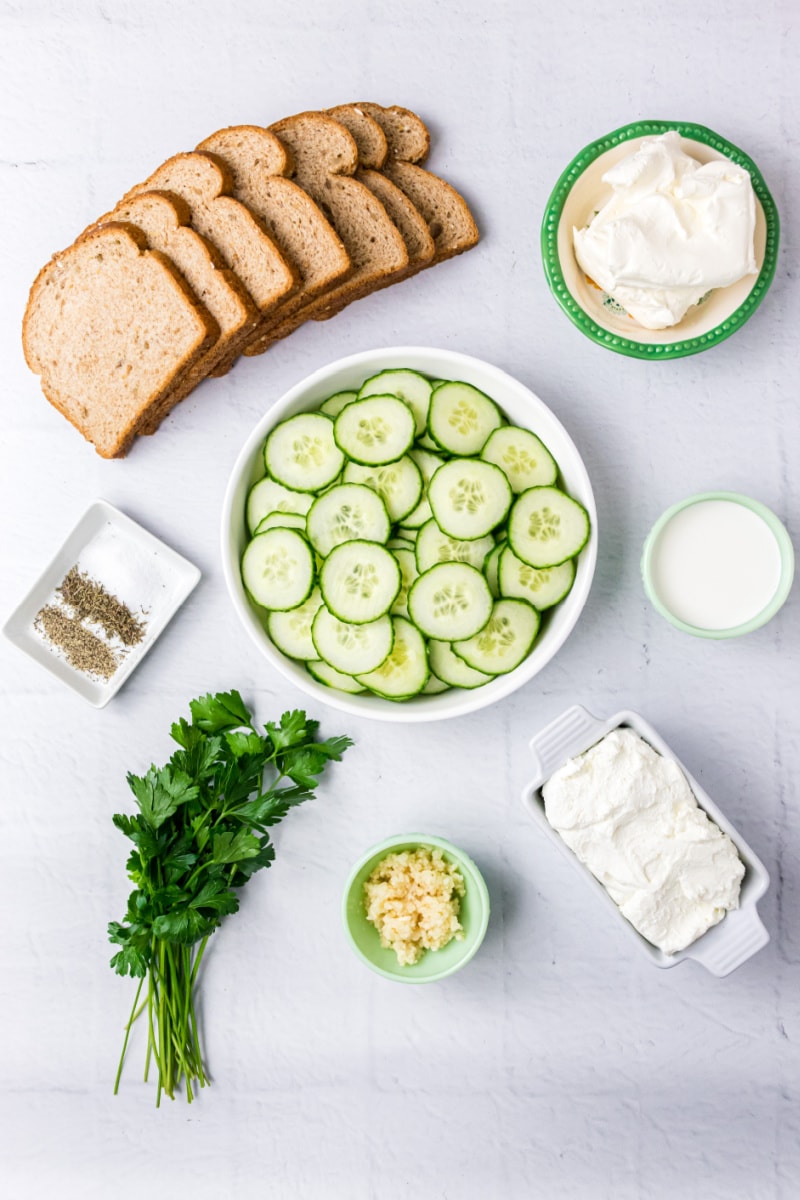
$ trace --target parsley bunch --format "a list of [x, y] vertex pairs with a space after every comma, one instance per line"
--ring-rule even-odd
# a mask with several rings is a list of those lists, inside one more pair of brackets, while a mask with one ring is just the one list
[[151, 766], [145, 776], [127, 775], [139, 813], [113, 816], [114, 825], [135, 845], [127, 861], [127, 874], [136, 886], [129, 898], [124, 922], [109, 923], [109, 940], [120, 948], [110, 961], [117, 973], [140, 978], [126, 1032], [113, 1092], [118, 1092], [131, 1026], [146, 1009], [148, 1032], [145, 1081], [153, 1060], [158, 1072], [157, 1105], [163, 1092], [172, 1099], [183, 1077], [189, 1103], [193, 1097], [193, 1085], [209, 1083], [202, 1062], [195, 1002], [198, 974], [208, 940], [225, 916], [239, 910], [238, 892], [258, 870], [270, 866], [275, 855], [269, 832], [292, 808], [313, 797], [318, 778], [330, 760], [338, 761], [352, 742], [347, 736], [315, 741], [319, 724], [301, 711], [286, 712], [260, 734], [238, 691], [205, 696], [190, 702], [191, 722], [182, 719], [170, 728], [179, 748], [164, 767]]

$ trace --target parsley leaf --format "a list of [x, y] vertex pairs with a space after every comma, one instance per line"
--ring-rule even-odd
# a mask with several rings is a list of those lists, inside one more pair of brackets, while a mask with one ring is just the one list
[[206, 733], [214, 733], [251, 725], [251, 716], [238, 691], [233, 690], [227, 693], [209, 694], [190, 702], [193, 724]]

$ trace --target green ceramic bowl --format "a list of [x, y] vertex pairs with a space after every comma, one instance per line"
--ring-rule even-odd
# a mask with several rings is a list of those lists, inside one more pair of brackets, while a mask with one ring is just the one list
[[[405, 834], [391, 837], [370, 848], [354, 866], [344, 890], [342, 914], [345, 931], [355, 953], [375, 972], [397, 982], [419, 984], [443, 979], [460, 969], [474, 956], [483, 940], [489, 921], [490, 905], [487, 887], [476, 865], [464, 852], [440, 837], [421, 834]], [[426, 952], [417, 964], [400, 966], [394, 951], [382, 948], [376, 928], [367, 920], [363, 902], [363, 886], [372, 871], [388, 853], [421, 848], [441, 849], [445, 860], [456, 865], [461, 872], [465, 885], [465, 894], [461, 902], [459, 918], [464, 929], [464, 940], [453, 940], [441, 950]]]
[[[665, 511], [652, 528], [645, 541], [641, 561], [641, 571], [645, 592], [658, 613], [680, 631], [698, 637], [717, 640], [739, 637], [760, 628], [774, 617], [789, 596], [794, 576], [794, 550], [789, 534], [777, 516], [761, 502], [738, 493], [722, 491], [713, 491], [692, 496], [675, 504]], [[725, 629], [706, 629], [687, 623], [672, 613], [659, 596], [653, 577], [653, 560], [656, 544], [662, 532], [677, 514], [692, 505], [709, 500], [729, 501], [743, 505], [762, 519], [775, 537], [780, 554], [781, 568], [778, 585], [768, 604], [758, 613], [746, 622]]]
[[[767, 292], [775, 272], [779, 240], [779, 218], [775, 203], [756, 164], [742, 151], [706, 127], [681, 121], [644, 120], [627, 125], [588, 145], [573, 159], [558, 181], [547, 203], [541, 230], [541, 248], [546, 279], [559, 305], [581, 332], [600, 345], [625, 356], [644, 359], [672, 359], [698, 353], [728, 338], [754, 313]], [[657, 136], [669, 130], [679, 130], [687, 153], [702, 162], [726, 157], [749, 171], [756, 197], [755, 259], [759, 268], [757, 276], [748, 276], [727, 288], [715, 289], [676, 326], [662, 331], [647, 330], [637, 324], [611, 298], [587, 281], [573, 253], [572, 228], [585, 226], [596, 209], [612, 192], [601, 176], [646, 137]]]

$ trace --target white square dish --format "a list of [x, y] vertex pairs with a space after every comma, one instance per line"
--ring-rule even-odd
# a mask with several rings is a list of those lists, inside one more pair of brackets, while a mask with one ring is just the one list
[[[536, 764], [534, 776], [523, 791], [523, 803], [530, 814], [622, 924], [639, 948], [656, 967], [669, 968], [688, 958], [695, 960], [716, 976], [726, 976], [768, 943], [769, 935], [757, 912], [757, 903], [769, 887], [769, 876], [762, 863], [674, 753], [642, 717], [632, 711], [622, 711], [605, 720], [597, 719], [581, 706], [572, 706], [531, 739], [530, 747]], [[732, 840], [745, 867], [738, 909], [728, 912], [724, 919], [679, 953], [668, 955], [650, 943], [629, 923], [603, 886], [580, 861], [548, 821], [541, 791], [547, 781], [567, 760], [583, 753], [613, 730], [620, 727], [629, 727], [662, 756], [675, 762], [683, 773], [699, 805]]]
[[[201, 578], [199, 569], [126, 515], [103, 500], [97, 500], [87, 510], [28, 592], [4, 624], [2, 633], [13, 643], [94, 707], [101, 708], [109, 702], [146, 654]], [[140, 643], [129, 650], [118, 668], [107, 681], [88, 675], [73, 667], [52, 648], [34, 628], [34, 621], [40, 609], [51, 601], [62, 580], [88, 549], [93, 539], [112, 536], [123, 548], [130, 550], [131, 560], [144, 564], [157, 598], [148, 616], [145, 635]], [[136, 596], [121, 596], [126, 603], [135, 602]]]

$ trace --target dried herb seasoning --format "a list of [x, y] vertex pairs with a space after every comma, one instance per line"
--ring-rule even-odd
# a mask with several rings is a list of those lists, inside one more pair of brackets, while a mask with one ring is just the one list
[[84, 572], [76, 564], [68, 573], [57, 590], [63, 599], [74, 611], [78, 618], [99, 624], [109, 637], [118, 637], [128, 648], [139, 644], [145, 636], [147, 622], [133, 614], [128, 607], [100, 583]]
[[45, 605], [35, 616], [34, 625], [53, 646], [61, 650], [70, 666], [84, 674], [97, 676], [107, 681], [113, 676], [120, 663], [120, 659], [102, 639], [84, 626], [79, 618], [72, 616], [58, 605]]

